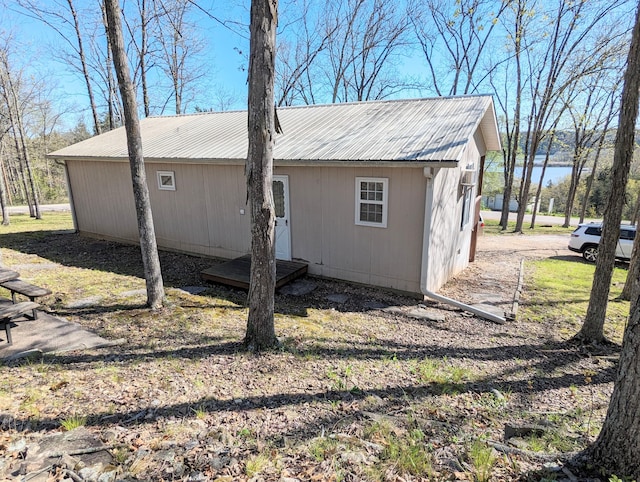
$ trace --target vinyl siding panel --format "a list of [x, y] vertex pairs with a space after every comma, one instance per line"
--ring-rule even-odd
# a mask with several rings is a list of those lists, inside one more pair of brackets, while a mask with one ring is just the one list
[[68, 163], [69, 178], [72, 185], [75, 211], [79, 231], [89, 234], [100, 235], [106, 235], [111, 238], [134, 242], [139, 240], [129, 164], [123, 163], [99, 162], [88, 162], [74, 161]]
[[[198, 254], [230, 258], [248, 253], [250, 246], [250, 218], [248, 209], [245, 205], [246, 193], [242, 166], [219, 166], [146, 163], [146, 170], [157, 241], [159, 247]], [[67, 167], [72, 188], [78, 228], [79, 232], [134, 243], [139, 240], [129, 165], [121, 162], [69, 161]], [[160, 171], [175, 171], [176, 191], [158, 190], [156, 172]], [[245, 209], [245, 215], [240, 214], [241, 207]]]
[[[189, 251], [202, 253], [207, 251], [201, 248], [208, 247], [208, 221], [205, 215], [206, 211], [205, 188], [203, 178], [203, 166], [197, 165], [153, 164], [146, 164], [147, 176], [157, 241], [160, 246], [182, 251]], [[175, 191], [158, 189], [157, 171], [174, 171]]]
[[474, 202], [477, 188], [473, 186], [471, 196], [471, 204], [469, 208], [469, 221], [465, 226], [461, 226], [464, 202], [464, 190], [460, 183], [462, 172], [468, 165], [473, 165], [478, 170], [480, 162], [480, 151], [475, 141], [471, 139], [467, 144], [467, 148], [463, 154], [459, 167], [448, 169], [438, 169], [433, 179], [434, 188], [429, 246], [429, 254], [427, 280], [427, 288], [432, 291], [436, 291], [451, 278], [468, 266], [474, 215]]
[[[388, 287], [411, 292], [419, 292], [420, 266], [422, 243], [422, 222], [424, 215], [425, 180], [421, 169], [401, 168], [283, 168], [276, 169], [276, 174], [285, 174], [289, 176], [292, 240], [292, 258], [309, 262], [309, 273], [357, 282]], [[355, 225], [355, 177], [389, 178], [388, 221], [387, 228]]]
[[[203, 166], [203, 193], [206, 200], [206, 217], [208, 224], [209, 254], [215, 256], [227, 258], [232, 258], [246, 254], [250, 252], [250, 215], [249, 208], [246, 202], [246, 186], [244, 174], [244, 166]], [[245, 215], [240, 214], [241, 209], [245, 209]]]

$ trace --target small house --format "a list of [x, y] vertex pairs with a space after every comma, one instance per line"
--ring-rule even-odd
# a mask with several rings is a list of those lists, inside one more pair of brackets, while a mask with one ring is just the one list
[[[282, 132], [275, 138], [273, 190], [277, 220], [276, 257], [306, 263], [311, 274], [416, 293], [438, 290], [448, 279], [466, 267], [473, 258], [485, 152], [501, 149], [492, 96], [483, 95], [365, 102], [277, 108]], [[160, 248], [213, 257], [234, 258], [250, 253], [250, 218], [246, 201], [245, 163], [248, 149], [246, 110], [148, 118], [141, 120], [143, 148], [157, 240]], [[50, 157], [65, 163], [75, 227], [82, 234], [126, 242], [139, 241], [124, 127], [120, 128], [50, 153]]]

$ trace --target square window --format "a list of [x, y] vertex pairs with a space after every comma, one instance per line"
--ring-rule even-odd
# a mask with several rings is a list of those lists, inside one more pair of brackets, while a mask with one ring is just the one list
[[167, 190], [174, 191], [176, 190], [175, 183], [175, 175], [174, 171], [157, 171], [157, 175], [158, 187], [159, 190]]
[[355, 224], [358, 225], [380, 227], [387, 227], [388, 186], [388, 178], [356, 178], [355, 186], [356, 190], [355, 197], [356, 201], [355, 214]]

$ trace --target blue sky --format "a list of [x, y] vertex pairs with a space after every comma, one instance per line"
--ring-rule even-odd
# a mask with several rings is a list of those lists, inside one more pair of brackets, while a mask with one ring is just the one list
[[[235, 100], [228, 108], [245, 110], [247, 86], [246, 58], [248, 54], [248, 44], [249, 0], [200, 0], [199, 4], [203, 9], [216, 17], [219, 21], [208, 18], [196, 9], [199, 31], [205, 43], [201, 61], [207, 68], [199, 96], [187, 108], [187, 112], [193, 112], [196, 105], [202, 108], [219, 108], [218, 96], [231, 97]], [[78, 71], [74, 71], [52, 53], [64, 51], [67, 47], [64, 40], [49, 27], [38, 21], [19, 14], [16, 0], [5, 0], [8, 7], [0, 10], [0, 27], [5, 33], [9, 31], [18, 42], [13, 63], [22, 63], [21, 67], [35, 76], [46, 78], [46, 84], [52, 91], [51, 98], [59, 109], [70, 113], [64, 117], [68, 124], [75, 124], [80, 117], [84, 117], [89, 126], [88, 103], [85, 84]], [[421, 61], [415, 58], [398, 67], [403, 74], [416, 75], [422, 71]], [[76, 7], [81, 15], [84, 9], [98, 9], [98, 0], [75, 0]], [[288, 5], [296, 0], [280, 0], [281, 31], [286, 21], [286, 13], [291, 10]], [[38, 4], [44, 6], [66, 5], [66, 0], [40, 0]]]
[[[78, 114], [66, 116], [70, 123], [75, 123], [79, 117], [86, 117], [88, 113], [81, 114], [77, 111], [86, 111], [88, 104], [85, 84], [79, 72], [71, 70], [56, 53], [61, 52], [67, 48], [66, 42], [52, 29], [41, 22], [18, 13], [18, 8], [15, 1], [9, 1], [5, 9], [0, 9], [0, 29], [4, 37], [11, 36], [13, 48], [12, 64], [14, 68], [18, 68], [35, 78], [42, 78], [47, 89], [51, 91], [50, 97], [61, 110]], [[246, 62], [239, 52], [248, 53], [248, 12], [241, 2], [228, 2], [217, 0], [202, 0], [201, 6], [226, 23], [227, 27], [203, 15], [199, 16], [198, 22], [205, 46], [202, 55], [202, 63], [214, 67], [207, 70], [203, 83], [204, 91], [190, 109], [192, 111], [195, 105], [205, 108], [214, 106], [215, 102], [213, 98], [218, 89], [232, 95], [237, 99], [233, 107], [239, 109], [245, 108], [247, 75], [243, 68]], [[87, 8], [98, 1], [76, 0], [77, 9]], [[40, 4], [45, 5], [52, 0], [41, 0]]]
[[[220, 109], [218, 96], [231, 97], [235, 100], [225, 108], [246, 109], [248, 37], [249, 0], [198, 0], [202, 9], [216, 16], [217, 21], [197, 12], [198, 29], [205, 43], [201, 63], [206, 69], [199, 95], [186, 107], [186, 112], [193, 112], [195, 107]], [[47, 95], [59, 110], [64, 111], [66, 127], [71, 127], [82, 117], [89, 126], [88, 102], [85, 85], [77, 71], [73, 72], [57, 54], [65, 50], [64, 41], [53, 30], [36, 20], [30, 19], [16, 12], [16, 0], [0, 0], [0, 28], [5, 39], [10, 31], [14, 39], [13, 66], [23, 68], [25, 72], [43, 81], [51, 93]], [[405, 56], [399, 59], [397, 69], [401, 76], [426, 79], [426, 64], [421, 52], [416, 48], [406, 48]], [[280, 31], [286, 29], [287, 15], [294, 11], [291, 5], [300, 0], [280, 0]], [[78, 10], [91, 9], [94, 13], [98, 12], [99, 0], [75, 0]], [[434, 94], [425, 90], [405, 90], [395, 96], [406, 97], [417, 97]], [[67, 0], [38, 0], [38, 5], [65, 5]], [[506, 33], [502, 31], [493, 48], [506, 42]], [[132, 6], [132, 0], [121, 0], [126, 5]], [[441, 68], [448, 69], [448, 63], [442, 63]], [[328, 100], [324, 98], [317, 98], [321, 102]], [[8, 8], [1, 8], [3, 1]], [[485, 90], [478, 93], [493, 93]]]

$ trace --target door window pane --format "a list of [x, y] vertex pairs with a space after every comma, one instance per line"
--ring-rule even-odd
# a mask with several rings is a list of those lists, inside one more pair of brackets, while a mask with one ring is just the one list
[[285, 218], [284, 189], [284, 183], [281, 181], [273, 181], [273, 192], [275, 211], [276, 217], [281, 218]]

